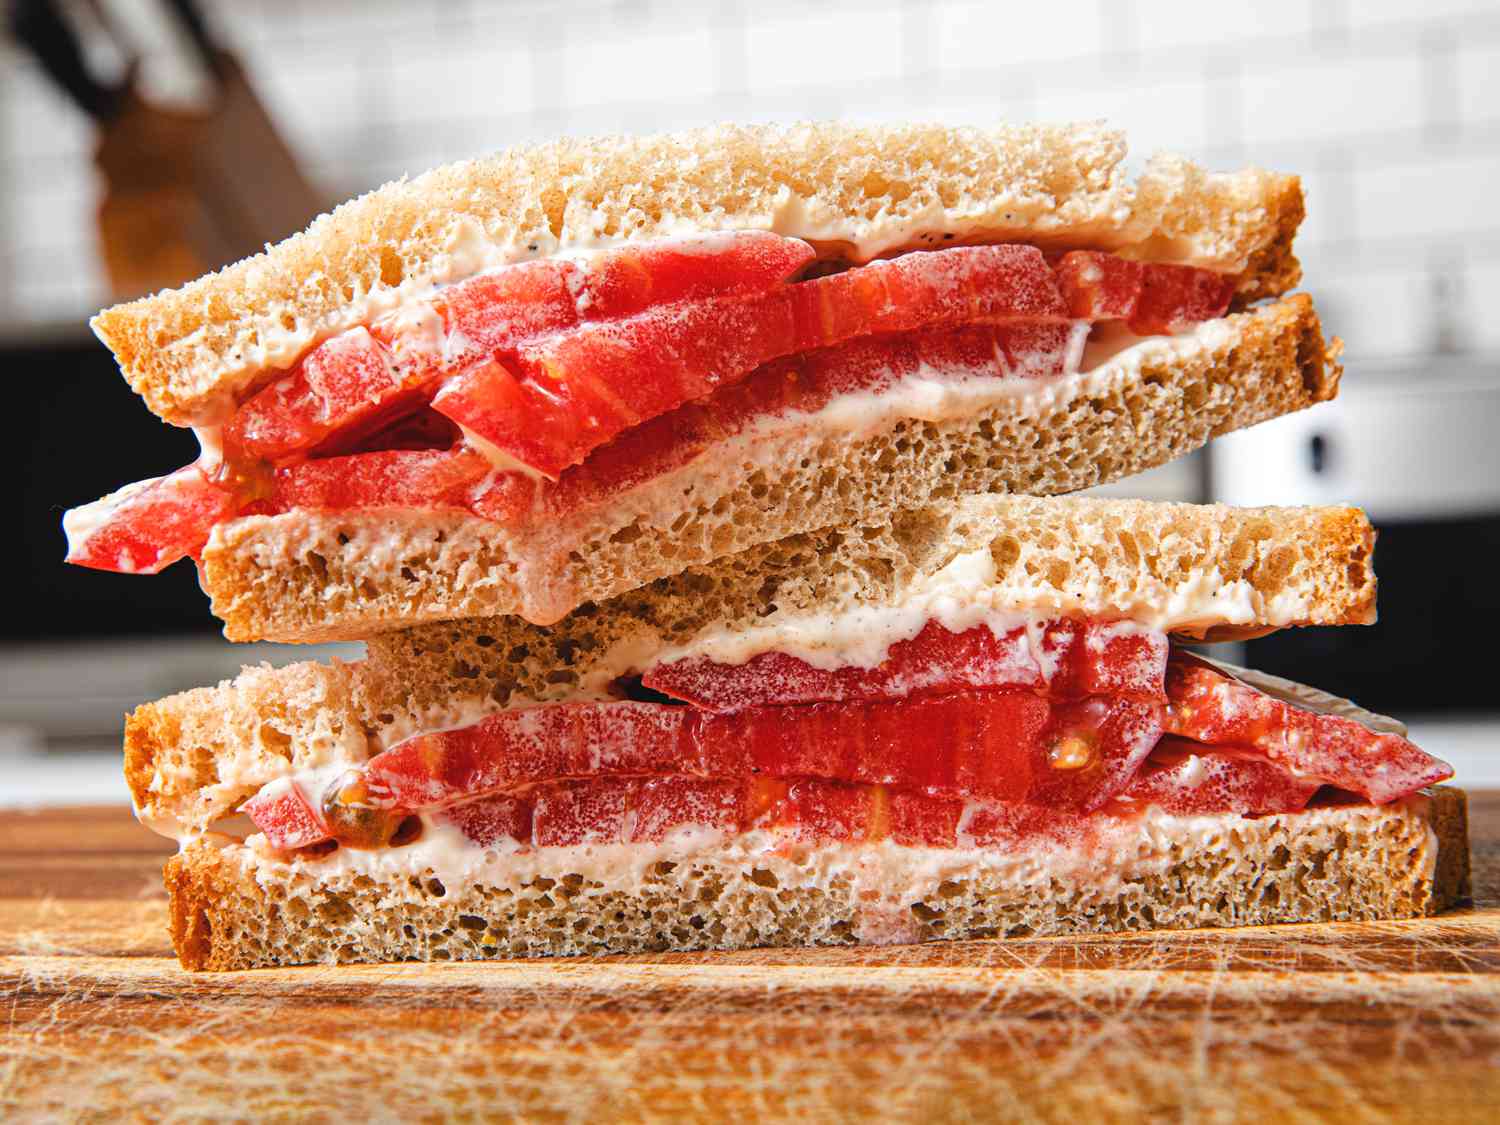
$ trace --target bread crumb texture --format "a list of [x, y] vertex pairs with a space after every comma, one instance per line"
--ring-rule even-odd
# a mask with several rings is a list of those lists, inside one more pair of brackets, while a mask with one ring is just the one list
[[431, 871], [375, 879], [366, 874], [323, 876], [318, 864], [261, 860], [246, 847], [191, 847], [167, 863], [174, 946], [186, 968], [222, 970], [309, 963], [471, 960], [500, 957], [875, 943], [1406, 918], [1436, 913], [1467, 895], [1467, 835], [1462, 791], [1441, 787], [1382, 808], [1354, 806], [1261, 817], [1197, 818], [1196, 830], [1135, 844], [1120, 878], [1103, 878], [1086, 867], [1062, 876], [1042, 866], [1024, 878], [989, 873], [981, 862], [925, 886], [855, 874], [809, 877], [792, 856], [726, 863], [709, 852], [656, 863], [635, 889], [615, 889], [562, 867], [519, 883], [446, 885]]
[[360, 322], [368, 314], [473, 269], [473, 262], [524, 260], [568, 247], [720, 230], [761, 229], [809, 238], [826, 257], [856, 260], [906, 249], [978, 241], [1025, 240], [1047, 245], [1107, 248], [1138, 256], [1194, 261], [1241, 275], [1240, 302], [1285, 292], [1301, 277], [1290, 243], [1304, 212], [1299, 180], [1258, 170], [1212, 175], [1179, 157], [1155, 156], [1135, 183], [1126, 176], [1124, 135], [1097, 124], [946, 128], [936, 125], [858, 126], [828, 123], [787, 126], [720, 126], [657, 136], [572, 139], [512, 149], [386, 185], [317, 219], [307, 231], [191, 284], [100, 312], [92, 326], [116, 356], [129, 384], [163, 420], [182, 425], [221, 422], [233, 403], [289, 366], [307, 346]]

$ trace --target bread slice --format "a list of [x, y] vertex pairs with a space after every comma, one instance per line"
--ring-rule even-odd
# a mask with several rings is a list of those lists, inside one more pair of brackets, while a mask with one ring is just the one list
[[665, 650], [700, 643], [710, 635], [774, 627], [812, 614], [910, 604], [960, 557], [979, 575], [969, 594], [1018, 611], [1155, 621], [1167, 626], [1259, 628], [1368, 623], [1374, 620], [1373, 532], [1362, 512], [1352, 508], [1257, 509], [1120, 500], [983, 496], [932, 504], [867, 523], [798, 535], [695, 567], [601, 604], [587, 604], [553, 626], [536, 626], [514, 617], [492, 617], [429, 625], [371, 638], [365, 662], [249, 668], [237, 679], [143, 705], [126, 719], [125, 770], [139, 814], [172, 835], [209, 828], [266, 783], [298, 769], [358, 762], [417, 731], [470, 722], [517, 699], [545, 701], [598, 690]]
[[507, 527], [463, 514], [407, 511], [297, 512], [235, 519], [215, 529], [202, 556], [201, 579], [230, 640], [348, 640], [420, 622], [512, 613], [540, 623], [554, 622], [583, 602], [604, 600], [667, 574], [761, 543], [827, 525], [878, 522], [898, 510], [939, 499], [978, 493], [1060, 494], [1117, 479], [1181, 456], [1218, 435], [1333, 398], [1339, 378], [1338, 341], [1326, 344], [1310, 300], [1300, 295], [1205, 325], [1189, 336], [1149, 341], [1091, 370], [1044, 386], [1008, 380], [1031, 398], [1002, 393], [991, 402], [960, 400], [955, 411], [920, 418], [895, 412], [842, 429], [807, 415], [775, 431], [730, 439], [693, 462], [558, 520]]
[[500, 957], [847, 944], [1408, 918], [1437, 913], [1469, 896], [1466, 800], [1461, 789], [1435, 787], [1386, 806], [1322, 807], [1256, 818], [1228, 815], [1182, 818], [1147, 812], [1144, 822], [1101, 831], [1101, 840], [1088, 850], [935, 850], [884, 844], [770, 850], [745, 837], [606, 862], [577, 848], [549, 848], [461, 875], [400, 859], [400, 848], [352, 863], [297, 862], [259, 856], [248, 846], [198, 844], [173, 857], [166, 866], [174, 947], [188, 969], [226, 970], [320, 962], [469, 960]]
[[1158, 156], [1133, 184], [1124, 171], [1125, 139], [1100, 125], [967, 128], [818, 124], [709, 128], [658, 136], [563, 140], [452, 165], [383, 187], [320, 218], [307, 231], [209, 277], [98, 314], [92, 327], [115, 354], [129, 383], [161, 418], [180, 425], [224, 422], [235, 401], [294, 362], [312, 344], [430, 288], [494, 265], [627, 239], [658, 238], [707, 231], [760, 229], [808, 239], [828, 258], [860, 262], [906, 249], [966, 242], [1027, 241], [1046, 246], [1114, 249], [1133, 256], [1190, 262], [1240, 275], [1240, 302], [1286, 292], [1301, 276], [1290, 242], [1304, 212], [1299, 180], [1252, 169], [1230, 175], [1209, 174], [1178, 157]]

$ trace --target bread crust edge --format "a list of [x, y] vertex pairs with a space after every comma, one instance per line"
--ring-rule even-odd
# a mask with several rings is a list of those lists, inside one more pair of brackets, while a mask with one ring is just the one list
[[[224, 935], [231, 918], [220, 913], [226, 894], [231, 891], [237, 878], [214, 847], [196, 846], [179, 853], [167, 862], [164, 873], [170, 904], [172, 943], [183, 968], [190, 971], [226, 971], [269, 966], [247, 964], [233, 941]], [[1419, 814], [1436, 843], [1432, 869], [1428, 874], [1409, 872], [1409, 892], [1402, 900], [1415, 905], [1403, 912], [1360, 921], [1394, 921], [1433, 916], [1465, 903], [1470, 897], [1469, 872], [1470, 858], [1467, 825], [1467, 794], [1456, 787], [1442, 785], [1422, 790]], [[1233, 927], [1170, 927], [1155, 930], [1121, 929], [1088, 925], [1081, 916], [1076, 927], [1066, 926], [1053, 937], [1097, 933], [1190, 932]], [[1314, 920], [1292, 917], [1278, 917], [1255, 925], [1304, 924]], [[1393, 818], [1406, 815], [1401, 802], [1384, 810]], [[490, 957], [514, 956], [513, 950], [496, 949]], [[269, 903], [269, 895], [262, 887], [263, 901]]]

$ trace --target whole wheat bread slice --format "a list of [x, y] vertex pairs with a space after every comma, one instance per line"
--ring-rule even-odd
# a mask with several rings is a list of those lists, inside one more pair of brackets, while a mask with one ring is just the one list
[[969, 242], [1026, 241], [1045, 246], [1105, 248], [1161, 260], [1186, 260], [1239, 275], [1240, 302], [1285, 292], [1301, 277], [1290, 243], [1304, 212], [1299, 180], [1256, 170], [1211, 175], [1178, 157], [1157, 156], [1134, 184], [1125, 175], [1123, 136], [1100, 125], [964, 128], [824, 125], [720, 127], [656, 136], [563, 140], [448, 166], [380, 188], [316, 220], [308, 231], [189, 285], [104, 311], [93, 320], [94, 329], [117, 357], [128, 381], [157, 415], [179, 425], [223, 422], [236, 401], [287, 368], [314, 342], [366, 320], [370, 313], [486, 266], [626, 239], [657, 238], [706, 231], [762, 229], [809, 239], [826, 258], [859, 261], [908, 249]]
[[186, 968], [220, 970], [322, 962], [469, 960], [500, 957], [820, 945], [1407, 918], [1436, 913], [1468, 897], [1469, 875], [1465, 795], [1439, 786], [1385, 806], [1322, 807], [1272, 816], [1151, 817], [1082, 862], [1053, 852], [1038, 858], [1029, 875], [1017, 875], [1015, 861], [1029, 858], [998, 850], [938, 858], [896, 845], [844, 845], [837, 849], [770, 850], [742, 840], [652, 856], [636, 879], [621, 886], [575, 863], [574, 849], [542, 849], [528, 862], [496, 862], [474, 877], [460, 878], [386, 855], [385, 871], [260, 856], [247, 846], [193, 845], [166, 864], [174, 946]]
[[1309, 298], [1300, 295], [1213, 323], [1189, 337], [1155, 341], [1133, 360], [1111, 360], [1035, 406], [1004, 399], [961, 415], [930, 420], [893, 416], [854, 434], [790, 426], [771, 435], [727, 441], [685, 466], [561, 519], [505, 526], [462, 514], [411, 511], [303, 511], [233, 520], [215, 529], [202, 556], [201, 580], [230, 640], [346, 640], [426, 621], [509, 613], [548, 624], [586, 601], [604, 600], [665, 575], [762, 543], [822, 526], [876, 522], [905, 507], [975, 493], [1058, 494], [1105, 483], [1179, 457], [1221, 434], [1324, 401], [1337, 393], [1337, 341], [1327, 345]]
[[1370, 623], [1374, 618], [1373, 531], [1362, 513], [1352, 508], [1255, 509], [1118, 500], [983, 496], [928, 505], [875, 521], [790, 537], [705, 564], [602, 603], [585, 605], [553, 626], [536, 626], [514, 617], [492, 617], [428, 625], [372, 638], [365, 662], [248, 668], [237, 679], [143, 705], [128, 717], [125, 734], [126, 775], [142, 819], [201, 830], [230, 813], [264, 784], [295, 769], [358, 762], [412, 733], [474, 719], [512, 701], [560, 699], [635, 669], [665, 648], [686, 645], [712, 631], [770, 625], [816, 611], [835, 613], [851, 607], [897, 606], [962, 553], [987, 552], [995, 570], [988, 590], [997, 606], [1106, 619], [1142, 618], [1173, 595], [1234, 593], [1238, 612], [1223, 623], [1243, 628]]

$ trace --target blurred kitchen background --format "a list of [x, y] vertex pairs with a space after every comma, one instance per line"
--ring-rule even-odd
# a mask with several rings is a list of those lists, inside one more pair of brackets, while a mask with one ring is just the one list
[[1381, 624], [1373, 629], [1301, 630], [1250, 643], [1240, 656], [1409, 718], [1419, 743], [1454, 762], [1466, 783], [1500, 785], [1500, 689], [1489, 683], [1500, 594], [1500, 8], [1490, 0], [1265, 0], [1257, 4], [1083, 0], [1027, 4], [882, 0], [860, 3], [483, 2], [476, 0], [81, 0], [47, 4], [9, 0], [10, 39], [0, 39], [0, 358], [19, 406], [7, 450], [20, 510], [0, 651], [0, 804], [125, 799], [117, 768], [120, 714], [139, 701], [234, 674], [242, 663], [358, 654], [358, 647], [231, 646], [221, 640], [188, 564], [149, 580], [64, 568], [60, 514], [125, 482], [174, 469], [196, 454], [192, 435], [160, 425], [130, 393], [84, 322], [104, 303], [213, 268], [299, 228], [319, 209], [396, 177], [512, 144], [567, 134], [658, 130], [721, 121], [936, 119], [953, 123], [1107, 118], [1130, 131], [1135, 158], [1168, 147], [1219, 169], [1252, 163], [1301, 173], [1311, 209], [1296, 245], [1327, 326], [1347, 340], [1345, 386], [1338, 402], [1217, 443], [1211, 452], [1111, 488], [1115, 494], [1257, 503], [1354, 501], [1368, 507], [1380, 528]]

